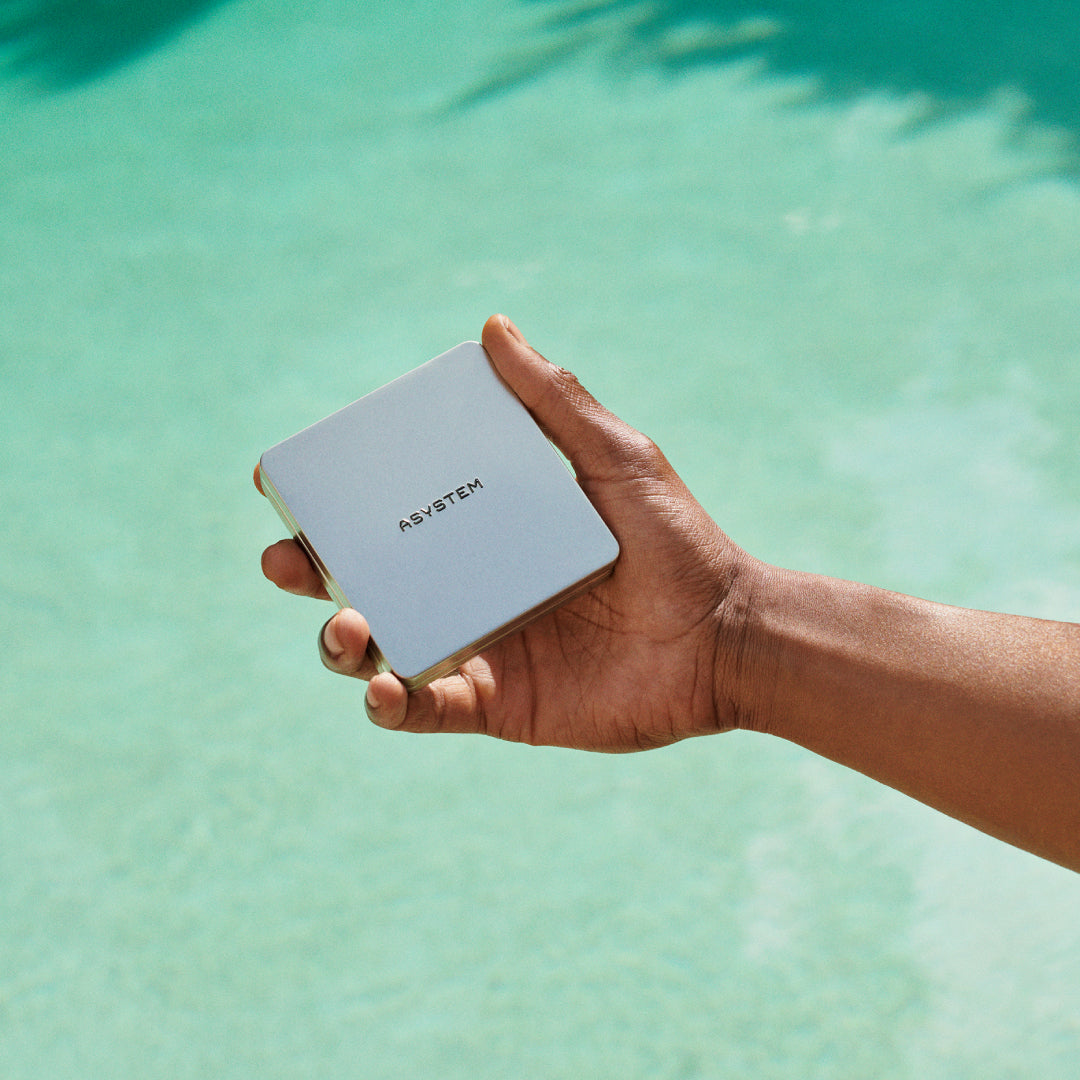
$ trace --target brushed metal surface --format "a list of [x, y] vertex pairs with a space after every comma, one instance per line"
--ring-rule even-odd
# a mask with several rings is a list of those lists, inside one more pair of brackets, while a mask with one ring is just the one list
[[372, 629], [372, 654], [381, 669], [394, 671], [411, 690], [452, 670], [473, 654], [603, 578], [618, 556], [618, 544], [523, 405], [498, 376], [479, 342], [465, 342], [265, 451], [260, 463], [264, 489], [292, 533], [303, 543], [336, 603], [363, 611]]

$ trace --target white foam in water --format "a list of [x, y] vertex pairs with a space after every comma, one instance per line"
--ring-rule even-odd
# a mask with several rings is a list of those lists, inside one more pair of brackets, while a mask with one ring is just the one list
[[[2, 189], [3, 559], [0, 563], [0, 1071], [6, 1077], [404, 1077], [1072, 1077], [1080, 1047], [1076, 877], [992, 841], [793, 747], [738, 734], [616, 760], [469, 739], [396, 737], [362, 720], [362, 685], [323, 672], [313, 645], [326, 608], [278, 593], [260, 577], [258, 554], [280, 531], [249, 477], [264, 447], [479, 330], [497, 309], [663, 447], [723, 527], [762, 558], [964, 603], [1080, 619], [1076, 461], [1080, 381], [1080, 198], [1051, 141], [1017, 140], [1015, 98], [1006, 95], [928, 120], [926, 95], [815, 96], [814, 72], [783, 78], [752, 58], [664, 76], [632, 50], [611, 58], [626, 29], [617, 11], [569, 51], [537, 23], [548, 8], [480, 0], [392, 5], [224, 3], [122, 66], [53, 94], [9, 73], [0, 88]], [[687, 24], [666, 47], [713, 41], [708, 25]]]

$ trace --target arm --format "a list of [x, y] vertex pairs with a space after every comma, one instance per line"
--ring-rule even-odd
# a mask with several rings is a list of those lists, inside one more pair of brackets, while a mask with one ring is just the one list
[[1075, 869], [1080, 869], [1080, 626], [950, 607], [846, 582], [784, 571], [769, 571], [769, 584], [755, 613], [760, 654], [773, 657], [758, 726], [866, 774], [993, 835]]
[[[319, 637], [323, 663], [333, 671], [370, 681], [365, 696], [366, 713], [379, 726], [416, 732], [477, 732], [513, 740], [611, 752], [645, 749], [738, 727], [771, 733], [801, 744], [1016, 845], [1080, 870], [1080, 627], [950, 608], [860, 585], [772, 568], [739, 549], [702, 510], [656, 446], [606, 410], [567, 372], [538, 356], [509, 322], [493, 316], [482, 338], [495, 366], [570, 461], [584, 491], [618, 537], [622, 552], [611, 578], [465, 664], [458, 673], [410, 695], [391, 673], [376, 674], [367, 657], [368, 625], [360, 613], [347, 609], [331, 617]], [[283, 540], [263, 553], [264, 574], [288, 591], [326, 598], [319, 579], [296, 544]]]

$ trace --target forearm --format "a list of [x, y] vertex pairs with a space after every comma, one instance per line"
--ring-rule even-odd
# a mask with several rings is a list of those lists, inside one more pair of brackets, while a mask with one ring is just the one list
[[753, 611], [754, 655], [762, 658], [767, 673], [756, 689], [753, 724], [866, 774], [997, 837], [1080, 871], [1080, 626], [949, 607], [843, 581], [770, 569], [763, 570]]

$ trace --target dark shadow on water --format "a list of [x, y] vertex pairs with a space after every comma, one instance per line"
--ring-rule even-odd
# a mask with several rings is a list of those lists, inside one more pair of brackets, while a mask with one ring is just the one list
[[28, 78], [44, 90], [65, 90], [100, 77], [162, 45], [226, 0], [0, 0], [0, 44], [6, 52], [4, 67], [9, 76]]
[[775, 74], [812, 77], [826, 94], [837, 97], [868, 91], [926, 95], [940, 110], [978, 106], [1003, 91], [1018, 94], [1024, 119], [1060, 128], [1075, 142], [1080, 135], [1080, 4], [1072, 0], [861, 0], [530, 0], [525, 1], [545, 12], [546, 40], [530, 53], [526, 49], [469, 96], [473, 101], [542, 73], [551, 63], [583, 48], [605, 48], [610, 58], [623, 68], [649, 66], [672, 74], [743, 57], [760, 57]]
[[[840, 97], [870, 90], [922, 95], [939, 112], [978, 106], [1003, 90], [1020, 95], [1017, 112], [1022, 128], [1037, 122], [1067, 133], [1073, 154], [1080, 143], [1080, 6], [1076, 0], [742, 0], [522, 0], [544, 15], [539, 33], [451, 104], [458, 108], [489, 98], [538, 76], [584, 49], [604, 49], [617, 68], [649, 67], [672, 74], [746, 57], [758, 57], [777, 75], [808, 76], [823, 94]], [[0, 72], [30, 80], [46, 90], [63, 90], [100, 77], [162, 45], [228, 0], [0, 0]]]

